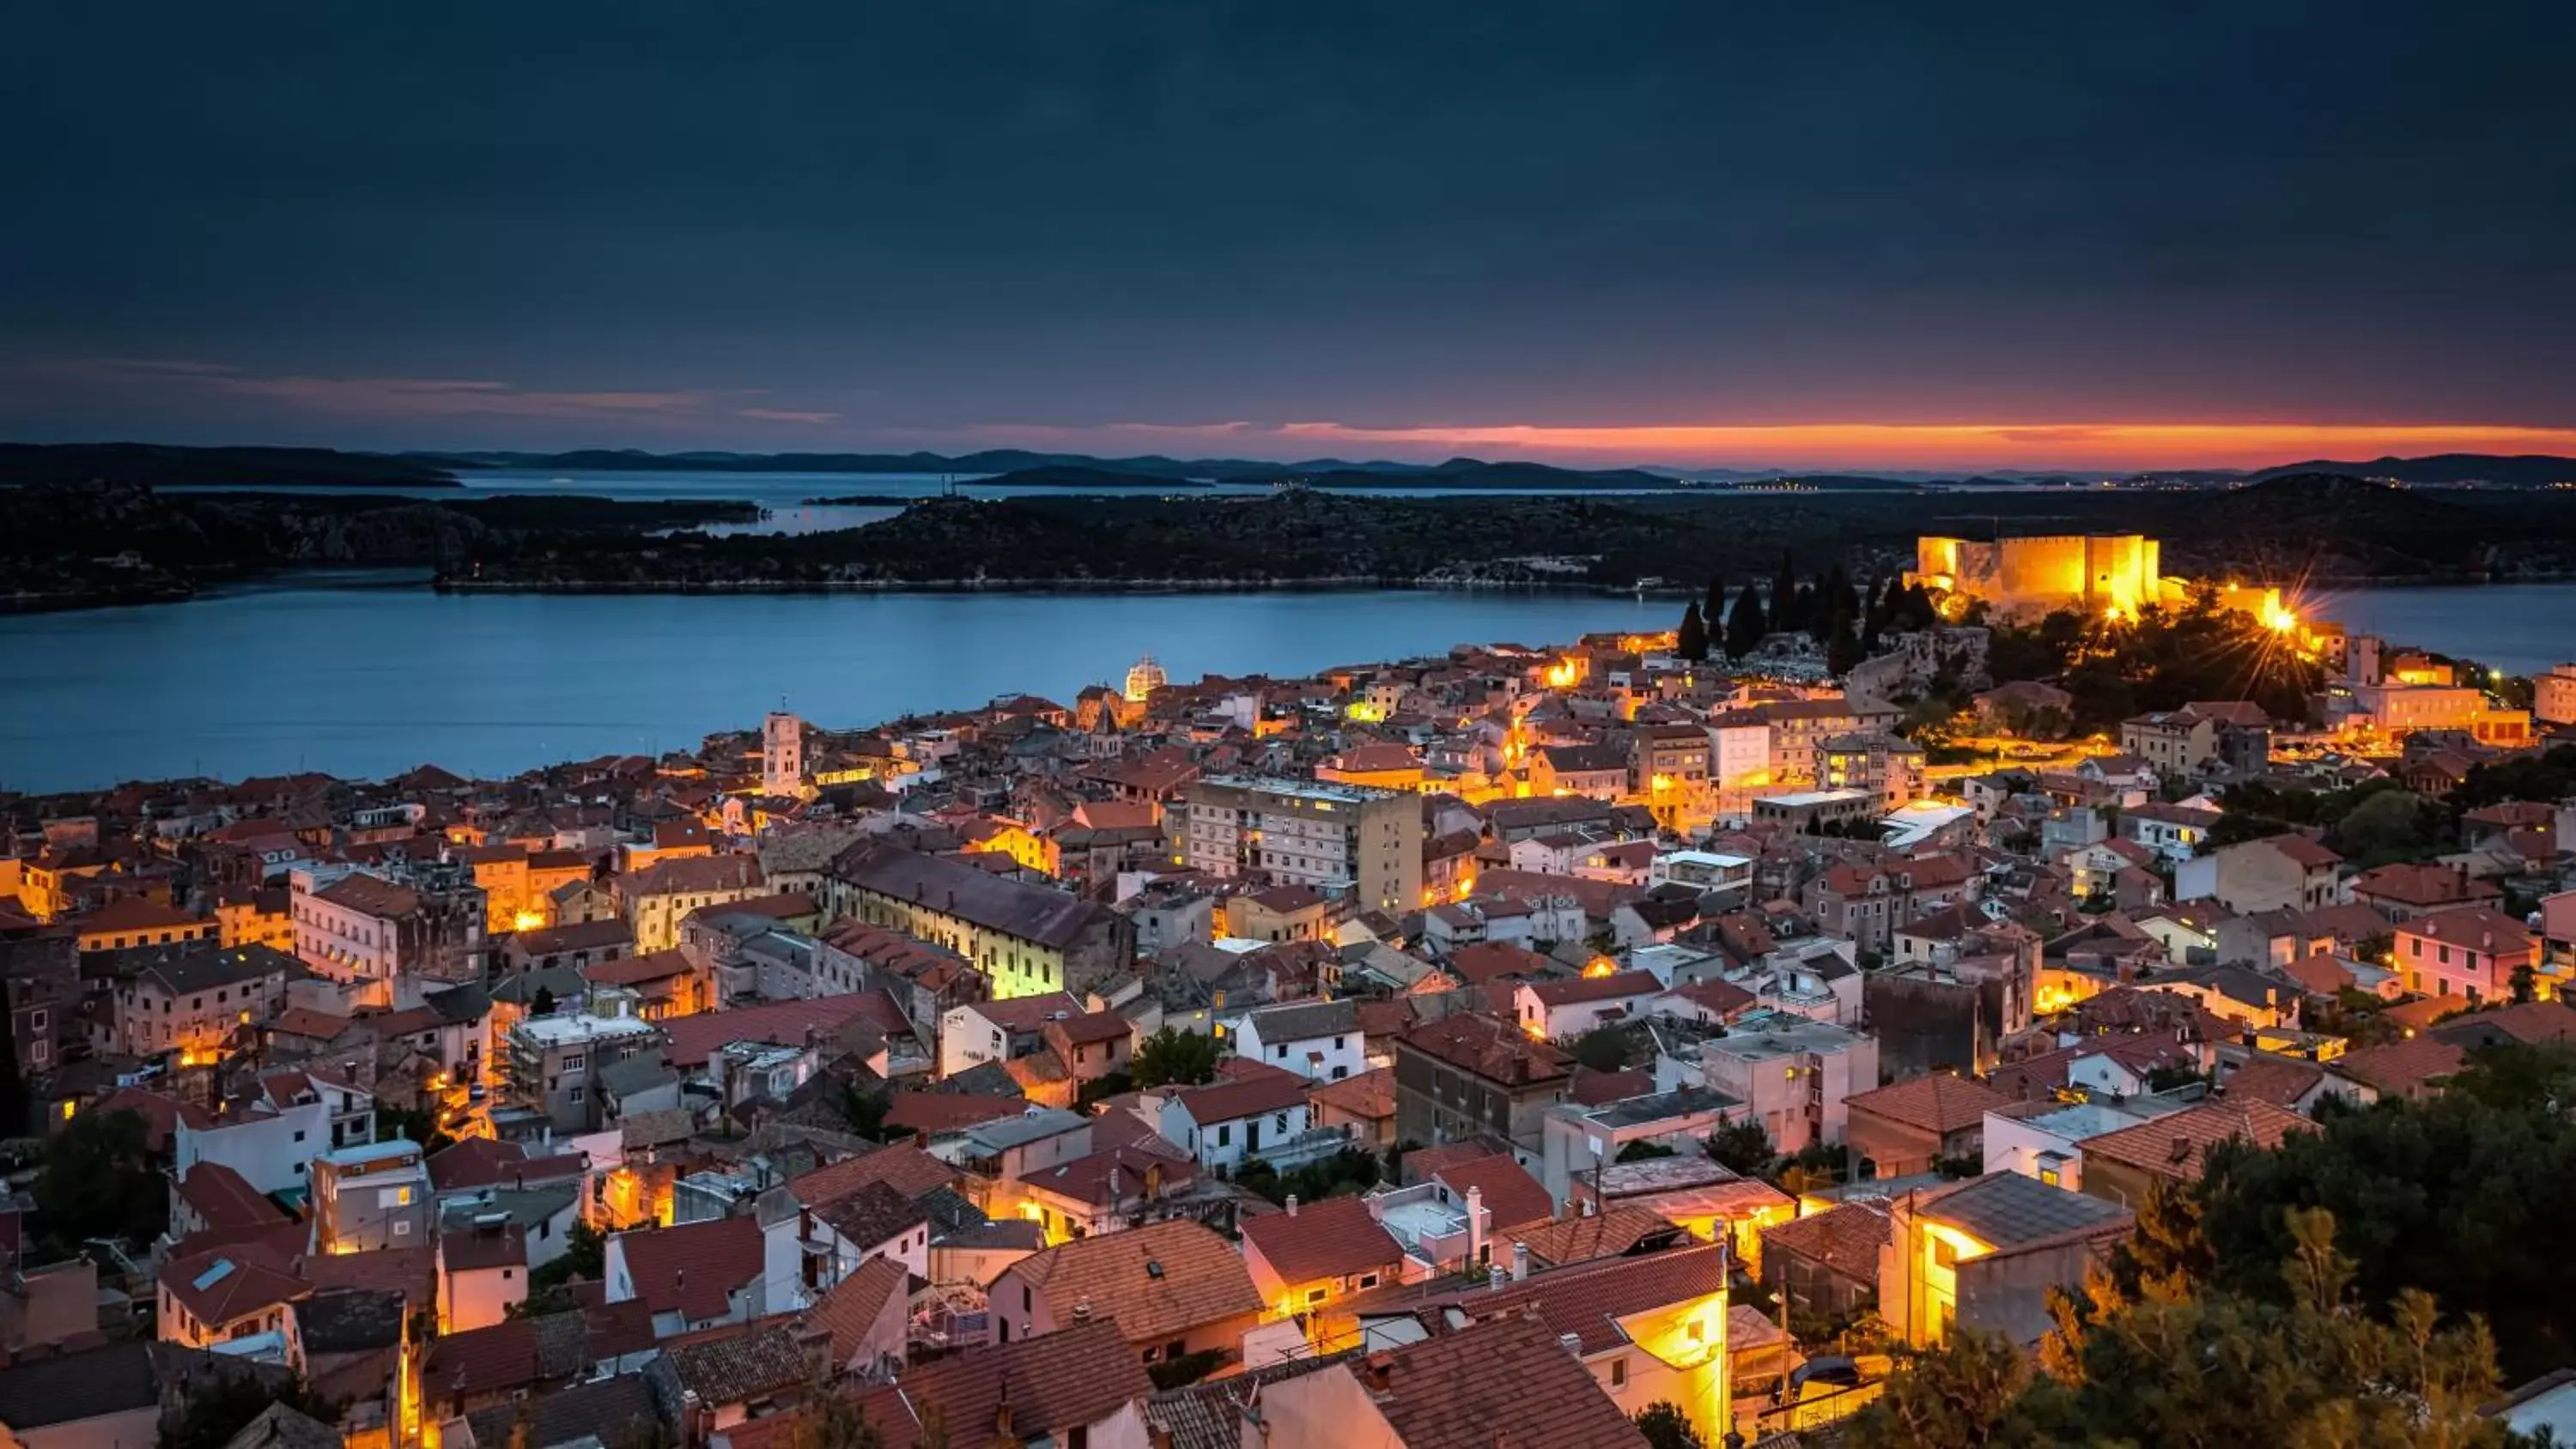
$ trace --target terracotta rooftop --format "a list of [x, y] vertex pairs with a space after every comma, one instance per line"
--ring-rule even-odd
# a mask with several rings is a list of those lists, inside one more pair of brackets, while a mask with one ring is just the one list
[[420, 1371], [423, 1400], [430, 1405], [533, 1386], [541, 1377], [539, 1333], [532, 1319], [512, 1319], [475, 1329], [439, 1335], [430, 1346]]
[[2255, 1053], [2226, 1078], [2222, 1090], [2228, 1101], [2259, 1101], [2293, 1111], [2295, 1103], [2315, 1088], [2324, 1079], [2324, 1070], [2313, 1063], [2266, 1053]]
[[1376, 1270], [1393, 1270], [1403, 1259], [1403, 1250], [1378, 1222], [1362, 1198], [1347, 1195], [1243, 1220], [1239, 1227], [1246, 1246], [1258, 1249], [1275, 1274], [1286, 1284], [1297, 1285]]
[[1508, 1153], [1497, 1153], [1440, 1167], [1435, 1175], [1462, 1203], [1470, 1189], [1480, 1190], [1494, 1233], [1501, 1234], [1526, 1225], [1552, 1220], [1556, 1206], [1542, 1185]]
[[1652, 1209], [1633, 1204], [1614, 1202], [1605, 1212], [1564, 1217], [1543, 1223], [1523, 1224], [1508, 1235], [1515, 1242], [1528, 1247], [1535, 1264], [1560, 1267], [1627, 1255], [1643, 1244], [1665, 1239], [1679, 1239], [1685, 1232]]
[[611, 1241], [621, 1243], [635, 1294], [657, 1313], [677, 1311], [688, 1321], [723, 1317], [728, 1311], [730, 1293], [756, 1280], [763, 1271], [763, 1240], [758, 1223], [750, 1217], [732, 1217], [617, 1234]]
[[2385, 899], [2419, 909], [2497, 900], [2502, 892], [2490, 882], [2470, 879], [2464, 872], [2440, 865], [2421, 863], [2393, 863], [2362, 872], [2349, 883], [2353, 896]]
[[616, 880], [620, 897], [629, 901], [648, 895], [708, 893], [723, 890], [744, 890], [759, 886], [764, 879], [758, 858], [750, 855], [713, 855], [664, 859]]
[[2204, 1168], [2208, 1148], [2233, 1138], [2258, 1148], [2275, 1148], [2292, 1131], [2315, 1131], [2314, 1122], [2264, 1100], [2240, 1100], [2232, 1096], [2227, 1101], [2206, 1103], [2082, 1141], [2082, 1148], [2088, 1159], [2116, 1161], [2162, 1177], [2197, 1182]]
[[1862, 1110], [1898, 1124], [1943, 1135], [1980, 1124], [1985, 1113], [2008, 1105], [2012, 1099], [1980, 1082], [1939, 1072], [1847, 1097], [1847, 1109]]
[[859, 847], [834, 862], [834, 877], [866, 891], [951, 915], [997, 933], [1058, 950], [1072, 944], [1102, 916], [1104, 909], [1095, 903], [1055, 889], [1003, 878], [948, 857], [928, 855], [891, 845], [873, 844]]
[[1578, 1358], [1567, 1352], [1547, 1323], [1535, 1317], [1512, 1315], [1460, 1332], [1346, 1363], [1406, 1449], [1493, 1449], [1497, 1446], [1544, 1446], [1548, 1449], [1644, 1449], [1645, 1437], [1609, 1397]]
[[832, 1361], [836, 1364], [848, 1364], [892, 1298], [909, 1295], [910, 1275], [902, 1263], [887, 1257], [870, 1258], [832, 1287], [801, 1318], [801, 1325], [830, 1335]]
[[2334, 1074], [2367, 1085], [2386, 1097], [2415, 1097], [2425, 1095], [2442, 1078], [2455, 1074], [2465, 1066], [2468, 1054], [2460, 1045], [2434, 1037], [2420, 1036], [2391, 1043], [2352, 1050], [2331, 1064]]
[[681, 1387], [708, 1409], [748, 1402], [808, 1383], [816, 1373], [815, 1359], [791, 1323], [771, 1320], [766, 1325], [750, 1324], [691, 1342], [670, 1341], [664, 1348]]
[[1262, 1075], [1241, 1075], [1181, 1092], [1177, 1101], [1201, 1127], [1279, 1112], [1304, 1104], [1310, 1081], [1294, 1073], [1264, 1067]]
[[1393, 1068], [1378, 1068], [1338, 1081], [1315, 1084], [1308, 1092], [1309, 1107], [1327, 1107], [1367, 1121], [1392, 1117], [1396, 1109]]
[[883, 991], [802, 999], [668, 1018], [658, 1023], [666, 1037], [666, 1056], [673, 1066], [687, 1072], [705, 1064], [715, 1051], [734, 1041], [753, 1041], [784, 1045], [801, 1045], [834, 1035], [857, 1017], [875, 1018]]
[[915, 1367], [904, 1374], [900, 1387], [870, 1395], [862, 1407], [891, 1442], [904, 1443], [920, 1433], [924, 1419], [935, 1411], [952, 1439], [962, 1444], [981, 1444], [991, 1438], [1004, 1402], [1009, 1404], [1015, 1435], [1023, 1438], [1095, 1424], [1151, 1397], [1154, 1386], [1114, 1320], [1097, 1318], [1048, 1334], [976, 1350]]
[[1483, 1014], [1461, 1012], [1415, 1025], [1399, 1038], [1400, 1045], [1505, 1086], [1534, 1086], [1560, 1082], [1571, 1076], [1571, 1057], [1552, 1045], [1533, 1041], [1511, 1024]]
[[875, 1182], [886, 1182], [911, 1198], [956, 1183], [960, 1171], [911, 1145], [899, 1143], [816, 1169], [791, 1180], [788, 1185], [797, 1200], [810, 1206], [826, 1203]]
[[203, 1159], [190, 1167], [178, 1186], [179, 1195], [209, 1230], [253, 1228], [285, 1221], [288, 1216], [277, 1204], [256, 1190], [237, 1170], [218, 1162]]
[[1886, 1204], [1874, 1201], [1855, 1201], [1761, 1230], [1766, 1252], [1775, 1249], [1797, 1254], [1848, 1278], [1875, 1285], [1878, 1276], [1880, 1251], [1889, 1242], [1890, 1224]]
[[433, 1186], [440, 1194], [493, 1186], [580, 1177], [588, 1170], [585, 1157], [571, 1153], [531, 1158], [523, 1144], [470, 1136], [432, 1154], [425, 1161]]
[[1625, 970], [1597, 976], [1547, 980], [1529, 983], [1523, 987], [1544, 1006], [1552, 1007], [1610, 1000], [1630, 996], [1653, 994], [1663, 990], [1660, 982], [1651, 972], [1643, 970]]
[[1480, 986], [1505, 977], [1545, 975], [1555, 969], [1553, 961], [1539, 953], [1503, 942], [1479, 942], [1453, 950], [1447, 963], [1449, 972], [1470, 984]]
[[1115, 1318], [1121, 1333], [1132, 1343], [1160, 1342], [1227, 1319], [1257, 1315], [1264, 1305], [1241, 1256], [1225, 1238], [1195, 1221], [1178, 1219], [1072, 1241], [1022, 1260], [1006, 1271], [1046, 1298], [1059, 1325], [1079, 1321], [1086, 1316]]

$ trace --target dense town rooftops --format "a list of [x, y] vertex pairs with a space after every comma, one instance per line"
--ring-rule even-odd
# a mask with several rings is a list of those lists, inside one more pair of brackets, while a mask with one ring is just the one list
[[141, 970], [137, 979], [151, 982], [172, 995], [186, 995], [258, 980], [271, 976], [301, 977], [305, 971], [298, 959], [265, 945], [219, 946], [208, 945], [180, 953]]
[[2103, 1199], [2064, 1190], [2012, 1171], [1972, 1178], [1953, 1186], [1914, 1195], [1915, 1215], [1949, 1224], [1999, 1251], [2125, 1230], [2132, 1218], [2128, 1210]]
[[1491, 1081], [1518, 1086], [1558, 1082], [1571, 1076], [1572, 1058], [1551, 1044], [1534, 1041], [1509, 1023], [1482, 1014], [1462, 1012], [1412, 1026], [1398, 1040], [1403, 1046]]
[[397, 919], [415, 914], [421, 909], [422, 898], [414, 888], [362, 872], [355, 872], [326, 887], [312, 893], [314, 898], [361, 914], [381, 919]]
[[1103, 915], [1102, 906], [1054, 889], [1007, 879], [957, 860], [880, 844], [859, 847], [836, 860], [833, 876], [859, 889], [968, 921], [976, 926], [1052, 949], [1072, 947]]
[[1256, 1249], [1282, 1283], [1292, 1286], [1374, 1271], [1391, 1270], [1403, 1259], [1403, 1250], [1372, 1213], [1365, 1199], [1344, 1195], [1246, 1219], [1239, 1228], [1246, 1243]]
[[1059, 1322], [1077, 1319], [1079, 1309], [1115, 1318], [1123, 1334], [1136, 1342], [1159, 1341], [1211, 1323], [1258, 1314], [1264, 1306], [1240, 1254], [1226, 1239], [1195, 1221], [1178, 1219], [1076, 1240], [1020, 1261], [1010, 1271], [1048, 1299]]
[[1945, 1135], [1981, 1124], [1985, 1113], [2009, 1106], [2012, 1099], [1982, 1083], [1940, 1072], [1850, 1096], [1845, 1102], [1848, 1109], [1868, 1112], [1901, 1125]]

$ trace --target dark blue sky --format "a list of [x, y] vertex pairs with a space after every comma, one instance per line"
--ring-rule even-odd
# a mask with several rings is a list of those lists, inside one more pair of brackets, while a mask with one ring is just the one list
[[[0, 223], [0, 435], [411, 446], [1050, 447], [1247, 454], [1528, 452], [1710, 463], [2159, 461], [2249, 449], [2430, 451], [2443, 440], [2537, 452], [2576, 418], [2576, 6], [2557, 4], [2069, 5], [1379, 4], [302, 4], [28, 7], [0, 61], [7, 220]], [[1967, 433], [1856, 434], [1850, 424], [1978, 424]], [[2206, 432], [2242, 423], [2327, 428], [2305, 434]]]

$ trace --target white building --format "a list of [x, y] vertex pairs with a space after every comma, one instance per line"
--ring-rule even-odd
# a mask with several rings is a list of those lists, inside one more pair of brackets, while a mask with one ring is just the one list
[[1422, 878], [1422, 816], [1419, 796], [1409, 792], [1283, 778], [1212, 775], [1189, 786], [1182, 843], [1189, 868], [1225, 879], [1251, 875], [1279, 884], [1304, 884], [1330, 895], [1346, 895], [1365, 906], [1398, 911], [1419, 908]]
[[1229, 1172], [1251, 1157], [1268, 1157], [1271, 1150], [1302, 1136], [1308, 1131], [1307, 1080], [1294, 1074], [1265, 1072], [1258, 1076], [1216, 1082], [1173, 1095], [1161, 1107], [1158, 1126], [1163, 1138], [1187, 1149], [1203, 1167]]
[[1761, 1122], [1777, 1150], [1792, 1154], [1814, 1143], [1839, 1143], [1846, 1137], [1848, 1097], [1879, 1086], [1879, 1044], [1874, 1036], [1832, 1023], [1781, 1014], [1745, 1018], [1734, 1031], [1702, 1043], [1698, 1052], [1702, 1084], [1741, 1102], [1750, 1118]]
[[1236, 1049], [1238, 1055], [1318, 1081], [1337, 1081], [1367, 1071], [1363, 1035], [1357, 1019], [1357, 1002], [1345, 1000], [1272, 1007], [1247, 1014], [1240, 1025]]
[[179, 1119], [175, 1131], [175, 1168], [180, 1179], [198, 1162], [217, 1162], [238, 1172], [253, 1188], [264, 1194], [307, 1186], [310, 1160], [331, 1148], [330, 1106], [318, 1100], [197, 1130]]

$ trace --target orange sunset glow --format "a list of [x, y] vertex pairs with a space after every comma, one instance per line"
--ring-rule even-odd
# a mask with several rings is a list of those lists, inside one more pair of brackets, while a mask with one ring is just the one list
[[2318, 458], [2350, 461], [2456, 452], [2512, 454], [2576, 453], [2576, 428], [2463, 423], [2355, 424], [2275, 422], [1978, 422], [1942, 423], [1810, 422], [1768, 424], [1645, 424], [1624, 426], [1480, 425], [1359, 426], [1337, 422], [1166, 424], [1116, 424], [1101, 428], [991, 425], [970, 430], [978, 438], [1031, 445], [1119, 447], [1151, 435], [1159, 448], [1188, 440], [1234, 456], [1295, 455], [1363, 447], [1418, 456], [1453, 453], [1546, 458], [1589, 466], [1641, 463], [1797, 469], [2075, 469], [2258, 468]]

